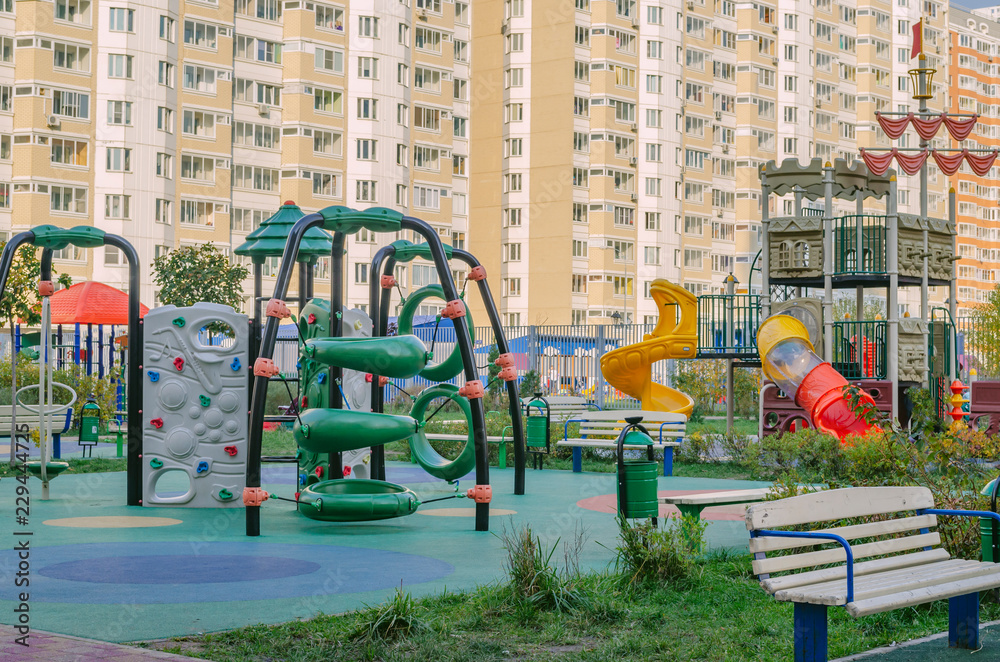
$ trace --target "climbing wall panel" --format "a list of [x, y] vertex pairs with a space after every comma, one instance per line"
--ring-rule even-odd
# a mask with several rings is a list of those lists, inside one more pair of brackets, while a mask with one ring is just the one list
[[143, 444], [142, 468], [143, 506], [242, 507], [247, 452], [249, 331], [248, 318], [227, 306], [199, 302], [191, 307], [164, 306], [150, 311], [143, 320], [144, 344], [142, 375], [144, 382], [142, 410]]

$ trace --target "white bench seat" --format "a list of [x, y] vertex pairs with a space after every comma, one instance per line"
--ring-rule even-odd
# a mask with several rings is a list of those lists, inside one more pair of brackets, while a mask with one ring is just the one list
[[[589, 402], [586, 398], [578, 396], [542, 395], [549, 406], [550, 417], [553, 422], [563, 422], [569, 419], [576, 418], [587, 412], [599, 409], [596, 404]], [[522, 407], [537, 398], [531, 397], [522, 398]], [[533, 407], [532, 414], [538, 413], [539, 408]]]
[[[61, 458], [61, 435], [70, 429], [72, 422], [72, 409], [68, 409], [52, 418], [52, 457], [56, 459]], [[28, 425], [30, 430], [37, 430], [40, 426], [40, 419], [38, 414], [19, 406], [16, 413], [16, 422], [17, 426]], [[11, 405], [0, 405], [0, 437], [12, 437]]]
[[662, 503], [676, 506], [682, 515], [691, 515], [700, 519], [702, 511], [707, 508], [711, 507], [746, 504], [762, 501], [773, 492], [773, 488], [754, 488], [754, 489], [722, 491], [696, 494], [664, 496], [659, 498]]
[[[827, 660], [827, 607], [842, 605], [851, 616], [860, 617], [949, 598], [950, 604], [949, 646], [976, 650], [979, 645], [979, 591], [1000, 587], [1000, 564], [950, 558], [935, 530], [939, 515], [999, 519], [995, 513], [935, 509], [931, 491], [922, 487], [869, 487], [832, 490], [750, 505], [745, 518], [751, 537], [752, 566], [764, 590], [779, 600], [795, 604], [795, 662], [821, 662]], [[810, 531], [788, 531], [783, 528], [856, 518], [867, 519], [873, 516], [890, 517], [832, 528], [816, 528]], [[994, 651], [986, 657], [997, 657], [1000, 651]], [[773, 573], [789, 573], [774, 578]]]
[[[573, 447], [573, 472], [582, 472], [582, 448], [600, 448], [613, 449], [617, 448], [617, 439], [623, 428], [627, 425], [625, 418], [641, 418], [640, 424], [645, 428], [654, 442], [653, 448], [663, 450], [664, 476], [672, 475], [673, 448], [679, 445], [684, 435], [687, 419], [685, 415], [676, 413], [644, 410], [615, 410], [611, 411], [592, 411], [583, 413], [579, 417], [567, 420], [564, 424], [564, 438], [556, 443], [557, 446]], [[571, 424], [579, 424], [578, 437], [569, 437], [569, 429]], [[646, 445], [625, 445], [628, 450], [649, 448]]]

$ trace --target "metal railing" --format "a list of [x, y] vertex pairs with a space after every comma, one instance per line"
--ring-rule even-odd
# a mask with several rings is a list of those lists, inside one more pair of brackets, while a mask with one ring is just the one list
[[846, 215], [834, 219], [834, 253], [835, 259], [834, 270], [835, 274], [885, 274], [887, 270], [886, 244], [887, 238], [886, 217], [881, 215]]
[[833, 324], [833, 365], [847, 380], [866, 379], [885, 379], [887, 374], [887, 322], [882, 320], [873, 321], [838, 321]]
[[755, 355], [757, 351], [756, 344], [756, 332], [760, 322], [760, 295], [704, 295], [698, 298], [698, 355], [723, 354]]

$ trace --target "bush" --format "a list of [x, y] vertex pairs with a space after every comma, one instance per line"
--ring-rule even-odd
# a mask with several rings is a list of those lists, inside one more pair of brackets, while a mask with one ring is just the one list
[[688, 586], [693, 582], [697, 568], [693, 558], [693, 553], [699, 552], [703, 546], [703, 533], [707, 522], [693, 517], [670, 518], [667, 522], [678, 522], [673, 526], [655, 527], [650, 520], [634, 523], [619, 515], [618, 519], [620, 542], [617, 547], [616, 569], [629, 586], [668, 585]]
[[392, 599], [384, 604], [368, 610], [359, 630], [355, 635], [355, 639], [367, 641], [392, 640], [403, 638], [417, 631], [427, 629], [427, 625], [418, 616], [418, 606], [410, 594], [397, 588]]
[[533, 534], [530, 526], [511, 530], [504, 526], [498, 535], [507, 553], [505, 566], [508, 576], [508, 588], [515, 607], [530, 607], [561, 612], [573, 610], [587, 603], [587, 596], [577, 585], [579, 574], [577, 556], [583, 544], [584, 531], [577, 529], [572, 545], [567, 545], [564, 551], [570, 570], [561, 575], [550, 563], [559, 541], [546, 550], [539, 538]]
[[519, 389], [519, 393], [521, 397], [529, 397], [533, 396], [537, 393], [542, 392], [541, 380], [538, 372], [532, 369], [525, 372], [522, 377]]

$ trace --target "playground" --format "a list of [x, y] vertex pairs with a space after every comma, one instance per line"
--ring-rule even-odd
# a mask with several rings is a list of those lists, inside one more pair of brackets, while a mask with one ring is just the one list
[[[899, 213], [892, 157], [911, 175], [927, 162], [927, 141], [942, 125], [956, 141], [968, 135], [977, 117], [955, 113], [926, 124], [926, 97], [920, 95], [920, 119], [877, 116], [888, 135], [901, 135], [911, 120], [924, 140], [920, 157], [863, 151], [863, 162], [767, 162], [760, 169], [763, 245], [744, 289], [730, 273], [723, 293], [698, 297], [676, 283], [657, 278], [648, 290], [660, 313], [655, 324], [587, 327], [568, 332], [503, 328], [485, 268], [472, 253], [445, 244], [430, 224], [392, 209], [329, 207], [307, 214], [289, 200], [234, 250], [253, 264], [254, 292], [249, 315], [213, 301], [145, 309], [139, 301], [140, 258], [128, 241], [93, 227], [38, 226], [13, 236], [0, 254], [0, 296], [20, 248], [40, 253], [38, 333], [30, 347], [18, 332], [9, 348], [11, 398], [0, 497], [12, 505], [13, 544], [0, 553], [0, 620], [17, 634], [0, 652], [15, 659], [45, 632], [109, 642], [141, 642], [215, 659], [547, 659], [555, 657], [821, 661], [947, 630], [946, 636], [870, 659], [957, 659], [974, 651], [1000, 659], [997, 625], [979, 625], [1000, 615], [1000, 477], [996, 479], [1000, 383], [973, 371], [994, 347], [956, 321], [954, 191], [945, 218], [928, 217], [925, 189], [919, 216]], [[118, 315], [93, 321], [59, 303], [102, 288], [54, 289], [52, 257], [68, 246], [118, 249], [129, 268], [129, 293], [117, 295]], [[346, 239], [362, 231], [386, 238], [368, 265], [369, 303], [365, 310], [345, 306], [343, 271]], [[417, 261], [431, 265], [438, 281], [402, 295], [395, 266]], [[103, 407], [84, 391], [95, 365], [99, 376], [119, 376]], [[319, 256], [331, 256], [329, 297], [314, 296], [314, 267]], [[262, 292], [262, 265], [276, 258], [279, 265], [270, 297]], [[933, 156], [946, 174], [964, 158], [982, 166], [969, 152]], [[899, 295], [907, 287], [920, 294], [914, 315], [901, 314]], [[721, 401], [726, 422], [713, 429], [700, 419]], [[771, 198], [789, 197], [791, 216], [770, 217]], [[885, 315], [866, 313], [865, 300], [884, 295]], [[930, 287], [949, 288], [948, 306], [933, 305]], [[754, 403], [750, 411], [737, 429], [737, 401]], [[418, 316], [427, 300], [440, 302], [431, 320]], [[848, 316], [833, 313], [845, 296], [856, 304]], [[717, 394], [704, 386], [709, 372], [722, 375]], [[297, 301], [288, 297], [297, 274]]]

